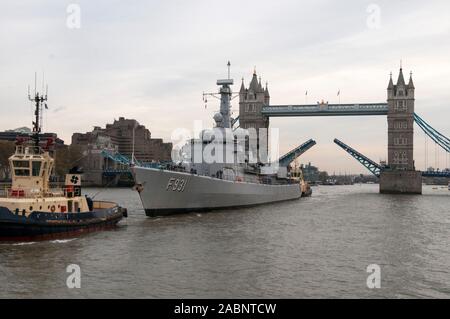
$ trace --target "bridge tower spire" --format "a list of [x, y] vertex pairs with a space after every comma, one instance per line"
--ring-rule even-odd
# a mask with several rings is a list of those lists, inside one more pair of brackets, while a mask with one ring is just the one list
[[239, 121], [241, 128], [249, 130], [251, 137], [252, 138], [256, 139], [257, 150], [252, 150], [253, 154], [258, 154], [258, 160], [263, 163], [267, 162], [268, 156], [268, 138], [269, 118], [262, 113], [263, 107], [268, 106], [270, 102], [270, 97], [268, 87], [264, 88], [262, 85], [262, 79], [258, 77], [255, 66], [250, 84], [247, 89], [243, 81], [239, 96]]

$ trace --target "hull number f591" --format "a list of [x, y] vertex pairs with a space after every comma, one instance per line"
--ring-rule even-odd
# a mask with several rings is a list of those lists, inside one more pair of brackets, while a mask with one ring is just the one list
[[184, 179], [170, 178], [167, 185], [166, 190], [166, 191], [183, 192], [185, 191], [185, 188], [187, 184], [187, 180]]

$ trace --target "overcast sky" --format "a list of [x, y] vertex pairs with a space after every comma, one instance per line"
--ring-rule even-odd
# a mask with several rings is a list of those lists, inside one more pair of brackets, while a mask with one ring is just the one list
[[[69, 144], [72, 133], [89, 131], [94, 126], [104, 126], [121, 116], [136, 119], [151, 130], [153, 136], [169, 140], [173, 130], [180, 127], [191, 129], [195, 120], [203, 120], [206, 126], [212, 125], [212, 116], [219, 107], [211, 102], [206, 110], [201, 97], [202, 91], [216, 91], [215, 80], [226, 76], [226, 62], [230, 60], [237, 91], [243, 76], [248, 84], [255, 65], [259, 76], [269, 83], [272, 104], [305, 104], [305, 90], [309, 92], [308, 103], [323, 100], [338, 103], [337, 91], [341, 89], [341, 102], [385, 102], [389, 73], [393, 72], [396, 79], [401, 59], [406, 75], [412, 70], [416, 87], [416, 112], [445, 135], [450, 136], [450, 1], [265, 1], [193, 1], [113, 1], [16, 0], [0, 3], [0, 131], [30, 125], [32, 115], [31, 106], [27, 99], [27, 84], [34, 85], [34, 71], [41, 80], [43, 70], [49, 87], [49, 109], [44, 118], [44, 130], [55, 132]], [[302, 162], [310, 161], [329, 172], [366, 173], [365, 169], [332, 142], [335, 136], [377, 161], [387, 159], [387, 120], [384, 116], [357, 118], [305, 118], [273, 119], [270, 126], [280, 128], [281, 151], [285, 152], [312, 137], [319, 143], [302, 158]], [[424, 169], [424, 134], [416, 127], [415, 156], [417, 168]], [[430, 146], [428, 164], [435, 165], [435, 148]], [[81, 10], [78, 29], [76, 14], [71, 3], [77, 4]], [[445, 167], [446, 154], [440, 151], [440, 166]], [[237, 112], [238, 104], [236, 99], [233, 106]]]

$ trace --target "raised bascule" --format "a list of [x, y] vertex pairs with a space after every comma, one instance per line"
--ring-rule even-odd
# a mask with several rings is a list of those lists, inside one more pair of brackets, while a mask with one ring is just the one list
[[391, 74], [387, 91], [387, 102], [376, 103], [330, 104], [323, 102], [312, 105], [270, 105], [270, 96], [267, 84], [264, 89], [255, 72], [248, 88], [242, 83], [239, 95], [239, 125], [243, 128], [265, 129], [269, 127], [271, 117], [300, 117], [323, 116], [387, 116], [388, 128], [388, 159], [387, 163], [378, 164], [339, 140], [335, 140], [335, 143], [345, 150], [374, 174], [380, 178], [380, 193], [422, 194], [422, 176], [441, 176], [450, 177], [448, 172], [421, 172], [416, 169], [414, 159], [414, 122], [418, 125], [433, 141], [447, 152], [450, 152], [450, 139], [434, 129], [415, 113], [415, 88], [411, 73], [408, 83], [405, 82], [402, 68], [400, 68], [398, 79], [395, 85]]

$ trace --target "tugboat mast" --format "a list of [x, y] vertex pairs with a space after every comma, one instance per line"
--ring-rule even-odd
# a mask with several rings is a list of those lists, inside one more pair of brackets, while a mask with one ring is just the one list
[[[43, 103], [47, 101], [48, 97], [48, 84], [46, 87], [46, 91], [45, 95], [41, 94], [41, 96], [36, 90], [36, 73], [35, 76], [35, 90], [33, 98], [30, 94], [30, 90], [28, 85], [28, 96], [29, 100], [35, 103], [35, 110], [34, 114], [36, 119], [32, 122], [33, 126], [33, 130], [32, 139], [36, 147], [40, 146], [39, 145], [39, 134], [41, 133], [42, 129], [42, 118], [43, 108], [42, 110]], [[46, 109], [48, 108], [46, 102], [44, 105]]]

